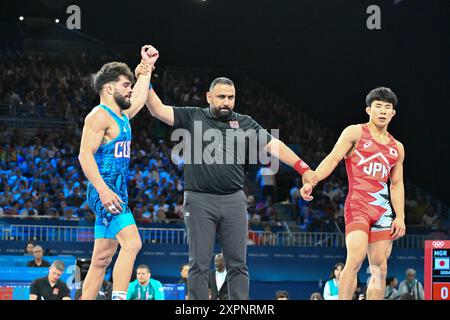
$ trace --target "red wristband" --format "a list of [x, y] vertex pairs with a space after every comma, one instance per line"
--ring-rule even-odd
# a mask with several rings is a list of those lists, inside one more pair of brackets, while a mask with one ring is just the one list
[[295, 163], [294, 168], [300, 175], [302, 175], [307, 171], [312, 169], [304, 162], [304, 161], [300, 159]]

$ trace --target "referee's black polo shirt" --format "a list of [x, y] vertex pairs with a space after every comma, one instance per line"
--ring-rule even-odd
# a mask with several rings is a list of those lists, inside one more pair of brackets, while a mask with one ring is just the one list
[[66, 297], [70, 298], [70, 292], [66, 284], [59, 279], [52, 288], [49, 282], [47, 275], [46, 277], [40, 278], [33, 281], [30, 287], [30, 294], [37, 295], [37, 300], [61, 300]]
[[[243, 189], [244, 185], [245, 163], [238, 163], [237, 159], [238, 155], [237, 148], [244, 148], [246, 157], [248, 158], [249, 141], [256, 141], [249, 138], [242, 140], [234, 138], [232, 143], [229, 138], [228, 145], [226, 137], [227, 129], [231, 131], [246, 131], [253, 128], [259, 146], [260, 137], [265, 137], [262, 141], [262, 146], [264, 146], [271, 140], [272, 136], [255, 121], [250, 116], [232, 112], [231, 116], [226, 120], [220, 120], [214, 117], [209, 108], [189, 107], [173, 107], [174, 113], [174, 129], [183, 128], [189, 132], [191, 139], [191, 164], [185, 163], [184, 170], [185, 190], [190, 191], [203, 192], [217, 194], [229, 194]], [[222, 163], [218, 163], [206, 164], [202, 156], [204, 151], [207, 146], [215, 142], [213, 137], [210, 141], [202, 141], [201, 155], [197, 154], [202, 159], [201, 164], [194, 164], [195, 149], [194, 128], [194, 122], [201, 122], [202, 131], [201, 136], [209, 129], [218, 129], [222, 134], [222, 142], [217, 150], [222, 151]], [[233, 151], [234, 156], [233, 163], [228, 165], [225, 156]], [[209, 153], [214, 155], [214, 151]]]

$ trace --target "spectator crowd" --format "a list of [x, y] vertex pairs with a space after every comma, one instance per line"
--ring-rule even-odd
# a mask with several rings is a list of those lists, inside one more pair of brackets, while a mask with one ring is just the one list
[[[74, 60], [57, 55], [12, 53], [0, 51], [0, 60], [3, 70], [0, 76], [0, 103], [8, 112], [7, 117], [56, 118], [69, 120], [70, 126], [47, 131], [42, 128], [28, 138], [21, 128], [8, 128], [8, 122], [3, 121], [0, 128], [0, 216], [36, 217], [41, 216], [67, 220], [95, 219], [86, 203], [86, 180], [77, 159], [83, 120], [92, 107], [98, 103], [98, 99], [90, 86], [90, 77], [108, 58], [83, 55]], [[133, 121], [133, 143], [128, 187], [129, 195], [129, 205], [137, 221], [143, 223], [164, 223], [183, 219], [183, 178], [182, 163], [175, 164], [171, 159], [171, 152], [174, 142], [170, 141], [170, 130], [166, 125], [152, 118], [145, 108]], [[335, 138], [330, 130], [272, 92], [265, 90], [257, 83], [246, 80], [245, 85], [237, 83], [237, 112], [250, 115], [266, 129], [280, 129], [280, 138], [288, 143], [297, 145], [301, 155], [314, 169], [333, 146]], [[296, 179], [287, 195], [291, 205], [290, 219], [298, 222], [301, 230], [322, 232], [344, 230], [344, 204], [347, 191], [345, 167], [341, 164], [329, 179], [314, 190], [315, 201], [308, 203], [301, 199], [298, 189], [301, 185], [300, 179]], [[155, 73], [154, 88], [165, 97], [166, 103], [176, 105], [206, 106], [205, 93], [211, 79], [207, 76], [186, 76], [173, 74], [168, 74], [164, 82]], [[282, 197], [277, 190], [276, 178], [264, 176], [265, 167], [260, 169], [253, 179], [256, 183], [254, 190], [247, 189], [250, 225], [276, 225], [278, 218], [276, 204]], [[413, 186], [406, 184], [406, 223], [429, 232], [443, 230], [443, 221], [432, 206], [425, 201], [424, 195], [417, 194]]]

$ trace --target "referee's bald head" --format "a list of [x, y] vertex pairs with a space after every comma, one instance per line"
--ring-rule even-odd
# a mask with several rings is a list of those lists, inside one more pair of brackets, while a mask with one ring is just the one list
[[209, 89], [210, 91], [214, 89], [215, 86], [219, 84], [223, 84], [231, 86], [235, 87], [234, 86], [234, 82], [228, 78], [224, 77], [219, 77], [217, 78], [216, 78], [212, 81]]

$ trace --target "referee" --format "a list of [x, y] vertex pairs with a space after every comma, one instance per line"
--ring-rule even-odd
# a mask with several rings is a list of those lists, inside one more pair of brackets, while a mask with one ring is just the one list
[[[226, 264], [229, 300], [245, 300], [249, 298], [249, 277], [246, 262], [247, 220], [246, 195], [244, 193], [244, 162], [239, 150], [248, 150], [251, 136], [246, 139], [230, 139], [227, 134], [237, 131], [246, 132], [251, 129], [263, 151], [271, 154], [297, 170], [303, 177], [304, 182], [311, 181], [315, 186], [316, 182], [315, 173], [291, 150], [283, 143], [271, 135], [249, 116], [233, 112], [235, 101], [235, 85], [229, 78], [220, 77], [212, 82], [206, 96], [209, 104], [208, 108], [190, 107], [173, 107], [164, 105], [151, 87], [148, 97], [147, 106], [153, 116], [171, 126], [184, 129], [183, 142], [185, 146], [183, 157], [185, 161], [184, 170], [185, 187], [184, 200], [184, 210], [189, 246], [189, 271], [188, 275], [189, 293], [190, 300], [208, 300], [208, 286], [209, 268], [213, 254], [216, 232], [219, 238]], [[211, 148], [211, 140], [215, 144], [215, 148]]]

